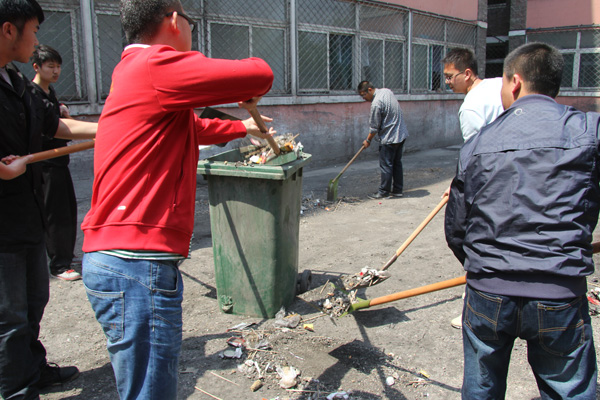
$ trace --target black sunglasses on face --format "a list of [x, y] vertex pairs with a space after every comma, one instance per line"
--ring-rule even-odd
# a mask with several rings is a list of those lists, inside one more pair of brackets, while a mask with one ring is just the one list
[[[184, 13], [182, 12], [177, 11], [177, 15], [182, 17], [182, 18], [186, 19], [189, 24], [191, 32], [192, 32], [195, 30], [196, 24], [194, 20], [190, 17]], [[173, 11], [166, 14], [164, 15], [167, 17], [171, 17], [175, 11]]]

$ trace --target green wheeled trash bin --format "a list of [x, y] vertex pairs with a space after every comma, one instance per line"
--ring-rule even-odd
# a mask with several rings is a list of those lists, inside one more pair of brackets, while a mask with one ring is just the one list
[[299, 223], [301, 204], [303, 167], [311, 158], [310, 153], [289, 153], [278, 157], [266, 164], [247, 164], [243, 162], [247, 147], [228, 151], [199, 161], [197, 171], [208, 180], [208, 188], [211, 228], [218, 302], [222, 311], [235, 314], [271, 318], [284, 306], [290, 305], [295, 296], [298, 277], [298, 253]]

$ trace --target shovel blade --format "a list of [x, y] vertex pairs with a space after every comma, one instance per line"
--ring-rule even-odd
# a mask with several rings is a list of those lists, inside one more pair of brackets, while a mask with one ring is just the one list
[[355, 311], [366, 308], [369, 308], [371, 300], [369, 299], [363, 299], [357, 298], [357, 302], [351, 304], [347, 311], [340, 315], [340, 318], [345, 316]]
[[338, 179], [334, 179], [329, 182], [327, 193], [327, 201], [331, 202], [336, 201], [337, 197], [338, 183]]

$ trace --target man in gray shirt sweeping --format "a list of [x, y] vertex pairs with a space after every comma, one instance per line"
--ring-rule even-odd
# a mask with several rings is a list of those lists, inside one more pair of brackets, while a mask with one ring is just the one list
[[380, 142], [380, 157], [381, 183], [378, 191], [368, 197], [377, 199], [403, 196], [403, 178], [402, 157], [404, 141], [409, 136], [398, 101], [391, 90], [384, 88], [375, 88], [369, 81], [362, 81], [358, 87], [358, 93], [364, 100], [372, 103], [370, 112], [369, 133], [367, 139], [362, 143], [365, 149], [369, 147], [374, 137]]

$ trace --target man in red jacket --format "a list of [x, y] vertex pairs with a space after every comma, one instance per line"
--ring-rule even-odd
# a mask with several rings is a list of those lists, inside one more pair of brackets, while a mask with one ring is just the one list
[[121, 399], [176, 399], [178, 363], [182, 337], [182, 278], [177, 266], [188, 254], [193, 227], [197, 162], [199, 155], [198, 145], [220, 143], [249, 135], [266, 138], [252, 120], [232, 121], [199, 119], [193, 108], [249, 100], [240, 105], [246, 108], [255, 106], [258, 99], [270, 90], [274, 75], [265, 61], [255, 58], [240, 60], [211, 59], [191, 50], [194, 21], [186, 15], [179, 0], [121, 0], [121, 20], [129, 43], [113, 73], [111, 90], [99, 121], [94, 163], [94, 182], [91, 208], [82, 225], [85, 236], [84, 243], [83, 279], [92, 308], [107, 337], [107, 344]]

